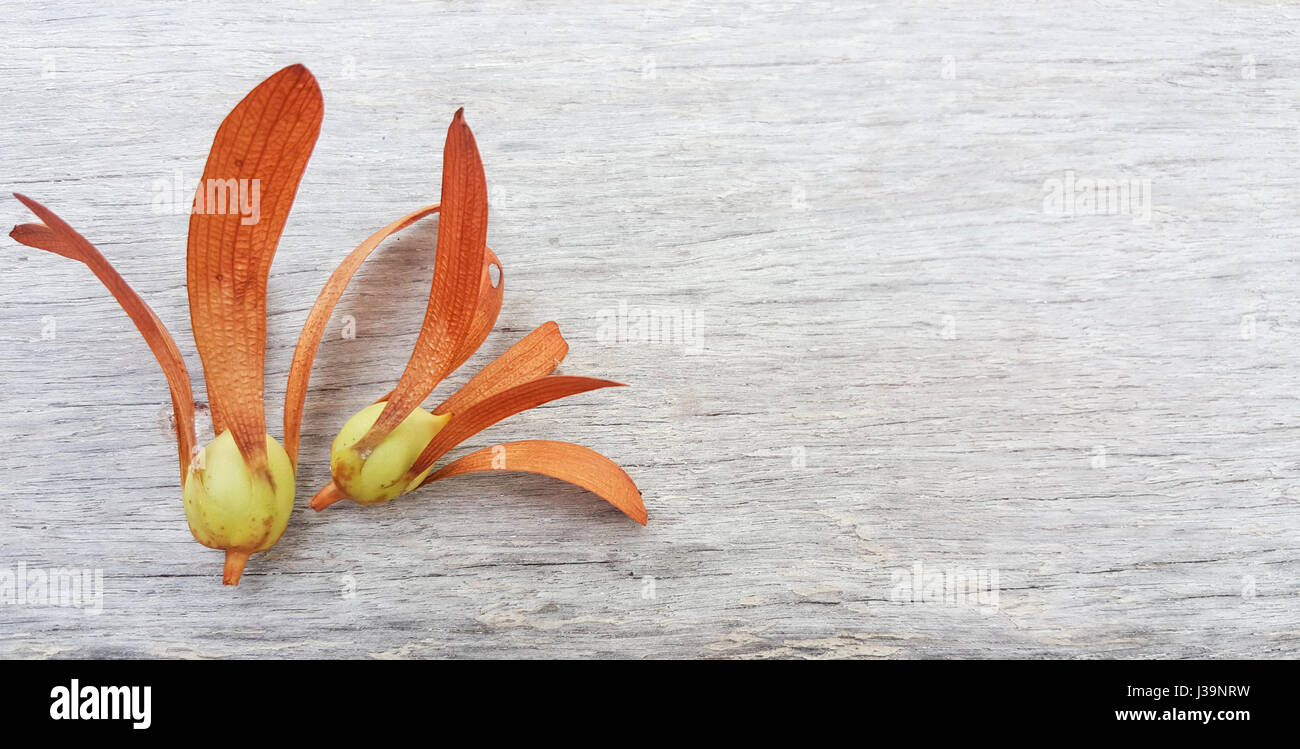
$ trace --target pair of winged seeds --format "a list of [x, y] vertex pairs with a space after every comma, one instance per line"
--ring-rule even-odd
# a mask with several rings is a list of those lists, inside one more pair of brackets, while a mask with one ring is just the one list
[[[348, 419], [331, 445], [331, 480], [310, 502], [317, 511], [347, 498], [366, 506], [381, 504], [432, 482], [467, 473], [496, 470], [531, 472], [555, 477], [594, 492], [643, 525], [648, 519], [639, 491], [623, 469], [591, 449], [565, 442], [534, 440], [505, 443], [473, 452], [436, 470], [437, 461], [468, 438], [510, 416], [562, 397], [620, 384], [602, 379], [552, 375], [569, 348], [554, 321], [545, 323], [519, 341], [431, 411], [420, 407], [436, 387], [478, 349], [494, 326], [503, 301], [504, 275], [499, 258], [486, 246], [488, 208], [485, 175], [473, 135], [458, 110], [449, 129], [444, 150], [441, 202], [403, 216], [368, 237], [334, 270], [309, 313], [295, 349], [286, 392], [283, 447], [267, 431], [263, 405], [267, 282], [272, 259], [322, 122], [323, 104], [318, 84], [307, 68], [297, 64], [279, 71], [247, 94], [217, 130], [190, 220], [187, 253], [187, 285], [194, 340], [201, 358], [216, 439], [198, 448], [192, 386], [176, 342], [151, 309], [94, 246], [50, 210], [23, 195], [15, 195], [42, 223], [17, 225], [9, 235], [19, 243], [81, 261], [100, 279], [138, 328], [163, 370], [172, 397], [185, 513], [196, 541], [226, 552], [223, 583], [236, 585], [251, 554], [271, 548], [285, 531], [294, 505], [300, 426], [312, 364], [332, 310], [360, 265], [387, 237], [435, 213], [440, 213], [432, 288], [424, 321], [411, 357], [394, 390]], [[219, 212], [202, 203], [205, 185], [237, 186], [257, 184], [260, 216], [253, 223], [237, 211]]]

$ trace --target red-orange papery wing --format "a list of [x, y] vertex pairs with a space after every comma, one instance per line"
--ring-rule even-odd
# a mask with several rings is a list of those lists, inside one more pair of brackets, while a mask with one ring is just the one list
[[606, 457], [586, 447], [566, 442], [533, 440], [512, 442], [483, 449], [467, 455], [436, 471], [424, 483], [468, 473], [497, 470], [535, 473], [550, 476], [584, 488], [597, 494], [640, 524], [646, 525], [648, 517], [640, 492], [625, 471]]
[[488, 209], [486, 183], [480, 156], [472, 133], [465, 122], [463, 110], [458, 110], [448, 131], [444, 150], [441, 207], [433, 281], [425, 318], [412, 355], [398, 383], [380, 416], [367, 435], [353, 447], [363, 454], [381, 441], [418, 406], [461, 360], [462, 348], [474, 329], [485, 256]]
[[523, 383], [494, 394], [470, 406], [460, 413], [455, 413], [424, 449], [408, 473], [408, 478], [413, 479], [428, 469], [443, 455], [466, 439], [508, 417], [563, 397], [606, 387], [622, 386], [622, 383], [593, 378], [568, 376], [549, 376]]
[[100, 279], [135, 324], [162, 368], [168, 384], [172, 400], [176, 429], [181, 477], [183, 482], [195, 440], [193, 395], [187, 370], [174, 340], [152, 310], [138, 295], [94, 246], [51, 211], [35, 201], [16, 193], [16, 197], [45, 223], [16, 225], [9, 236], [20, 243], [82, 262]]
[[[294, 65], [277, 72], [250, 92], [224, 120], [217, 132], [199, 187], [189, 229], [187, 275], [193, 333], [202, 360], [215, 433], [229, 429], [250, 467], [266, 468], [263, 390], [266, 320], [266, 289], [270, 265], [304, 170], [319, 133], [324, 105], [316, 80], [304, 66]], [[229, 203], [232, 194], [237, 202], [233, 211]]]
[[568, 353], [568, 346], [555, 322], [551, 321], [543, 324], [522, 339], [488, 365], [434, 410], [435, 414], [458, 413], [492, 395], [517, 385], [549, 375]]

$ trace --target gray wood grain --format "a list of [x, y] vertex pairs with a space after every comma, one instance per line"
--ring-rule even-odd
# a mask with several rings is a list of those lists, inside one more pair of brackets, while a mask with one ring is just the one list
[[[81, 265], [9, 243], [0, 295], [0, 569], [102, 569], [103, 611], [0, 603], [0, 657], [1242, 657], [1300, 656], [1300, 433], [1296, 413], [1300, 57], [1295, 8], [1268, 4], [898, 3], [374, 4], [320, 1], [282, 5], [8, 4], [0, 22], [0, 186], [43, 200], [99, 245], [176, 334], [203, 398], [184, 292], [185, 215], [154, 210], [156, 182], [198, 176], [217, 124], [245, 92], [280, 66], [303, 61], [322, 81], [326, 122], [271, 272], [267, 418], [278, 426], [291, 349], [316, 292], [337, 260], [376, 227], [437, 197], [441, 140], [453, 111], [465, 105], [493, 188], [489, 241], [505, 263], [508, 290], [497, 330], [454, 385], [543, 320], [556, 319], [573, 346], [561, 372], [615, 378], [634, 387], [568, 398], [493, 428], [456, 453], [507, 439], [558, 438], [587, 444], [624, 465], [642, 488], [652, 521], [642, 529], [586, 492], [534, 475], [471, 476], [445, 482], [375, 510], [343, 505], [316, 515], [305, 500], [328, 477], [327, 444], [343, 419], [391, 386], [409, 353], [428, 292], [434, 222], [392, 239], [362, 271], [338, 308], [315, 368], [305, 421], [298, 508], [280, 545], [254, 558], [237, 590], [220, 586], [220, 555], [192, 541], [180, 506], [164, 379], [128, 320]], [[1070, 171], [1079, 179], [1149, 180], [1151, 214], [1054, 215], [1043, 200]], [[621, 308], [698, 320], [699, 340], [617, 341], [601, 332]], [[974, 582], [975, 600], [942, 601], [943, 575]], [[17, 201], [0, 199], [0, 225], [29, 221]], [[355, 319], [356, 339], [340, 336], [347, 314]]]

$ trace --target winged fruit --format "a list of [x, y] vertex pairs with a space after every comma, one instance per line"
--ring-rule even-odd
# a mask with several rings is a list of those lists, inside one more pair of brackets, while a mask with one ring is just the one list
[[587, 448], [566, 442], [522, 441], [487, 447], [435, 471], [435, 463], [461, 442], [505, 418], [559, 398], [620, 384], [593, 378], [551, 375], [569, 349], [555, 322], [545, 323], [518, 342], [430, 412], [420, 406], [445, 377], [457, 369], [478, 349], [493, 328], [501, 306], [505, 279], [498, 257], [486, 245], [488, 207], [486, 182], [478, 147], [461, 110], [454, 115], [444, 146], [441, 203], [410, 213], [370, 236], [334, 271], [309, 314], [295, 352], [286, 395], [285, 432], [290, 455], [297, 451], [298, 427], [313, 360], [330, 314], [356, 269], [386, 237], [435, 212], [440, 212], [432, 286], [425, 318], [413, 352], [394, 390], [348, 419], [331, 445], [331, 480], [311, 501], [317, 511], [346, 498], [363, 505], [381, 504], [437, 480], [465, 473], [493, 470], [533, 472], [554, 477], [593, 491], [642, 525], [648, 521], [641, 494], [627, 473], [607, 458]]
[[172, 399], [185, 512], [192, 534], [202, 545], [226, 551], [223, 583], [237, 585], [250, 554], [270, 549], [283, 534], [293, 506], [295, 458], [266, 432], [263, 395], [266, 324], [266, 294], [269, 269], [299, 183], [320, 129], [323, 107], [319, 86], [307, 68], [295, 64], [276, 73], [252, 90], [223, 121], [216, 134], [191, 212], [187, 248], [187, 283], [192, 329], [203, 367], [216, 439], [196, 449], [195, 409], [189, 376], [176, 343], [156, 315], [95, 247], [50, 210], [23, 195], [16, 195], [43, 223], [17, 225], [9, 235], [20, 243], [81, 261], [103, 282], [142, 334], [165, 373]]

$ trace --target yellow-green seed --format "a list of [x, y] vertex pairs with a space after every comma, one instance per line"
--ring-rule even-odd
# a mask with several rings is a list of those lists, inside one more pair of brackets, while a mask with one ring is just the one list
[[293, 466], [284, 448], [271, 435], [266, 437], [270, 476], [254, 475], [241, 454], [230, 431], [226, 431], [204, 447], [190, 464], [183, 489], [184, 506], [189, 525], [195, 539], [207, 547], [258, 553], [272, 547], [284, 532], [293, 508], [295, 487]]
[[403, 480], [406, 473], [414, 464], [419, 455], [450, 418], [447, 414], [435, 415], [419, 407], [414, 411], [364, 457], [352, 448], [370, 429], [378, 419], [387, 402], [379, 402], [364, 408], [347, 421], [334, 440], [331, 451], [331, 470], [335, 483], [353, 500], [364, 505], [381, 504], [418, 487], [429, 471], [411, 481]]

